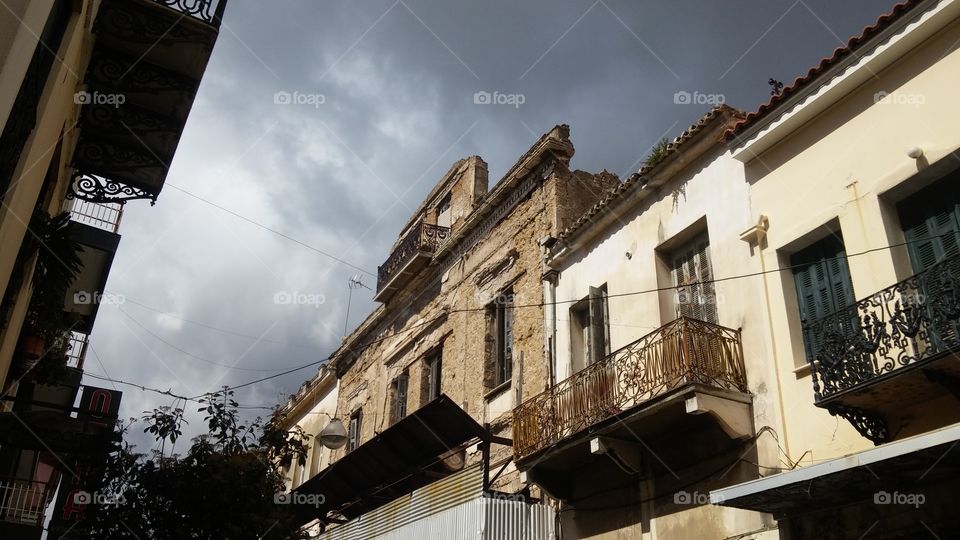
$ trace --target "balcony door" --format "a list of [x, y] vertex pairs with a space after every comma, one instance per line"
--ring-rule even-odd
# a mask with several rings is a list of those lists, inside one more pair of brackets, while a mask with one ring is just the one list
[[672, 262], [672, 272], [673, 284], [676, 288], [675, 302], [678, 317], [682, 316], [717, 324], [718, 318], [712, 267], [709, 254], [709, 240], [706, 234], [702, 234], [674, 252]]
[[959, 344], [960, 328], [957, 323], [944, 320], [942, 314], [936, 312], [935, 306], [949, 294], [960, 294], [954, 290], [960, 280], [960, 211], [960, 174], [956, 174], [922, 190], [900, 203], [898, 208], [914, 274], [926, 272], [926, 276], [918, 281], [919, 290], [930, 321], [936, 321], [928, 329], [930, 343], [937, 349]]
[[843, 335], [858, 328], [856, 313], [851, 313], [849, 317], [836, 318], [840, 322], [840, 327], [816, 328], [813, 323], [854, 305], [855, 301], [843, 240], [838, 231], [791, 256], [791, 263], [803, 329], [803, 340], [808, 362], [817, 357], [824, 344], [827, 329]]

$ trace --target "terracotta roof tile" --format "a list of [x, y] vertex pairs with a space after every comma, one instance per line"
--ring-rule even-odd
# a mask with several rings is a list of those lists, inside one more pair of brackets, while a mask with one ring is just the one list
[[799, 76], [788, 86], [784, 87], [780, 93], [772, 96], [754, 112], [748, 113], [745, 118], [724, 133], [724, 140], [730, 140], [744, 129], [763, 118], [791, 95], [800, 89], [808, 85], [829, 68], [856, 51], [872, 38], [920, 4], [923, 0], [908, 0], [895, 5], [889, 13], [880, 16], [873, 25], [865, 27], [859, 35], [851, 37], [845, 46], [835, 49], [832, 55], [824, 58], [816, 65], [812, 67], [804, 74]]
[[646, 184], [649, 172], [653, 170], [669, 156], [680, 150], [686, 142], [690, 140], [721, 113], [726, 112], [736, 118], [741, 118], [745, 115], [738, 110], [726, 105], [720, 105], [713, 108], [676, 137], [669, 143], [663, 158], [656, 164], [650, 167], [644, 166], [638, 171], [610, 190], [594, 205], [583, 215], [559, 234], [559, 239], [567, 239], [588, 223], [598, 214], [613, 203], [624, 196], [633, 186]]

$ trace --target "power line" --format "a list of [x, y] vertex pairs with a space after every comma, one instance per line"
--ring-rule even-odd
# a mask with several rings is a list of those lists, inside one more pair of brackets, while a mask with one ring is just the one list
[[[176, 394], [172, 392], [172, 389], [164, 390], [150, 387], [145, 385], [107, 377], [92, 373], [88, 371], [84, 371], [82, 376], [88, 376], [92, 378], [116, 384], [120, 384], [130, 386], [146, 392], [150, 392], [174, 398], [176, 400], [183, 400], [187, 402], [201, 403], [198, 398], [205, 397], [216, 396], [220, 392], [213, 392], [195, 397], [189, 397]], [[236, 405], [235, 409], [249, 409], [272, 410], [276, 408], [264, 405]]]
[[[101, 379], [132, 386], [170, 396], [195, 401], [200, 398], [217, 394], [221, 392], [239, 389], [263, 382], [311, 367], [327, 363], [330, 358], [326, 358], [299, 366], [274, 374], [233, 386], [226, 386], [219, 392], [210, 392], [189, 398], [178, 396], [167, 391], [161, 391], [133, 383], [101, 377], [95, 377]], [[351, 347], [347, 351], [357, 354], [375, 344], [410, 331], [433, 323], [444, 318], [453, 313], [485, 312], [488, 307], [450, 309], [433, 318], [410, 326], [397, 332], [379, 337], [356, 347]], [[701, 281], [688, 284], [689, 286], [721, 282], [752, 277], [811, 266], [809, 264], [792, 265], [779, 268]], [[829, 260], [847, 259], [931, 239], [953, 233], [944, 234], [870, 249], [855, 253], [824, 259]], [[661, 287], [611, 295], [607, 297], [624, 297], [675, 290], [675, 286]], [[515, 305], [514, 308], [524, 308], [573, 303], [580, 301], [579, 299], [557, 301]]]
[[317, 351], [320, 347], [292, 343], [271, 339], [222, 328], [198, 321], [183, 318], [170, 312], [165, 311], [131, 299], [123, 295], [124, 303], [129, 303], [159, 314], [198, 326], [230, 335], [258, 340], [264, 342], [308, 350]]
[[189, 352], [166, 340], [150, 330], [121, 308], [118, 308], [121, 313], [146, 332], [169, 347], [181, 353], [205, 363], [237, 371], [268, 372], [282, 371], [289, 368], [264, 369], [248, 368], [227, 365], [212, 361]]
[[[431, 324], [454, 313], [487, 312], [488, 306], [473, 308], [446, 309], [442, 314], [394, 333], [385, 335], [356, 347], [350, 347], [346, 351], [356, 354], [377, 343], [425, 325]], [[765, 274], [776, 273], [810, 266], [810, 262], [806, 264], [792, 265], [779, 268], [689, 283], [684, 286], [695, 286], [711, 283], [715, 283], [760, 276]], [[913, 243], [929, 240], [955, 233], [944, 234], [907, 241], [825, 259], [830, 260], [846, 259], [903, 246]], [[252, 381], [231, 387], [231, 389], [241, 388], [262, 382], [322, 363], [326, 362], [330, 359], [325, 359], [277, 374], [268, 376]], [[625, 297], [676, 290], [677, 286], [667, 286], [611, 295], [607, 298]], [[582, 299], [565, 300], [514, 305], [513, 309], [576, 303]]]
[[374, 277], [376, 277], [376, 274], [330, 253], [315, 247], [277, 230], [260, 223], [236, 212], [202, 197], [194, 194], [180, 187], [167, 182], [165, 185], [232, 215], [251, 224], [275, 234], [342, 264]]

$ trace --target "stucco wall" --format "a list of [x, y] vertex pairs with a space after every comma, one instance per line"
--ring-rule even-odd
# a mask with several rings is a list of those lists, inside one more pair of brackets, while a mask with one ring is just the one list
[[[663, 247], [671, 249], [692, 230], [705, 229], [709, 236], [709, 251], [715, 279], [757, 272], [759, 264], [739, 234], [753, 225], [743, 167], [720, 144], [688, 165], [644, 199], [618, 210], [616, 221], [594, 239], [554, 267], [559, 273], [556, 290], [557, 302], [556, 371], [558, 381], [571, 375], [570, 306], [587, 295], [590, 287], [607, 286], [610, 323], [610, 350], [617, 350], [676, 318], [670, 293], [656, 290], [671, 284]], [[719, 538], [762, 528], [765, 519], [758, 514], [716, 507], [669, 508], [671, 501], [659, 499], [646, 503], [646, 510], [621, 508], [616, 527], [610, 513], [576, 512], [566, 518], [578, 538], [634, 538], [641, 529], [652, 538]], [[771, 368], [765, 320], [760, 310], [759, 277], [716, 282], [718, 324], [741, 331], [749, 390], [752, 395], [755, 429], [766, 426], [782, 434], [775, 375]], [[778, 467], [777, 441], [765, 434], [743, 450], [755, 451], [762, 466]], [[698, 477], [690, 471], [677, 471], [682, 479]], [[707, 491], [702, 485], [694, 483], [687, 491]], [[729, 475], [728, 483], [740, 477]], [[625, 491], [620, 498], [631, 498]], [[668, 463], [671, 456], [662, 456]]]
[[[848, 255], [904, 242], [894, 205], [927, 180], [922, 177], [941, 165], [956, 160], [948, 155], [960, 146], [956, 122], [960, 119], [960, 104], [954, 91], [960, 71], [960, 25], [955, 23], [881, 72], [812, 121], [745, 165], [753, 219], [766, 214], [770, 225], [762, 256], [767, 270], [789, 266], [789, 255], [840, 227]], [[775, 337], [775, 355], [784, 395], [788, 432], [784, 441], [792, 457], [807, 454], [810, 459], [819, 461], [871, 447], [847, 422], [813, 406], [812, 378], [802, 366], [805, 362], [795, 290], [791, 271], [768, 274], [769, 314]], [[863, 298], [912, 274], [904, 247], [848, 258], [855, 297]], [[922, 147], [925, 159], [915, 160], [906, 155], [910, 147]], [[878, 92], [888, 92], [894, 96], [877, 102]]]
[[[80, 9], [74, 12], [65, 32], [58, 55], [60, 60], [54, 63], [38, 107], [37, 123], [24, 148], [0, 213], [0, 298], [5, 293], [17, 254], [50, 168], [57, 180], [44, 202], [51, 213], [59, 210], [69, 183], [66, 156], [71, 155], [76, 136], [72, 130], [79, 107], [74, 101], [73, 94], [78, 90], [90, 52], [91, 43], [90, 22], [92, 2], [80, 2]], [[8, 323], [0, 334], [0, 381], [6, 377], [25, 315], [29, 296], [26, 291], [30, 284], [25, 281]], [[23, 74], [14, 69], [10, 77], [22, 79]], [[8, 79], [5, 70], [2, 79]]]

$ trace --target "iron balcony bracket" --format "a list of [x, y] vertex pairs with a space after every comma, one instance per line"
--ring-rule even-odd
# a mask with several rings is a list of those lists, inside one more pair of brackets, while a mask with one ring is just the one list
[[122, 204], [129, 200], [145, 199], [150, 200], [153, 206], [156, 201], [156, 194], [92, 174], [76, 171], [73, 175], [69, 190], [66, 195], [66, 199], [80, 199], [96, 203], [118, 203]]

